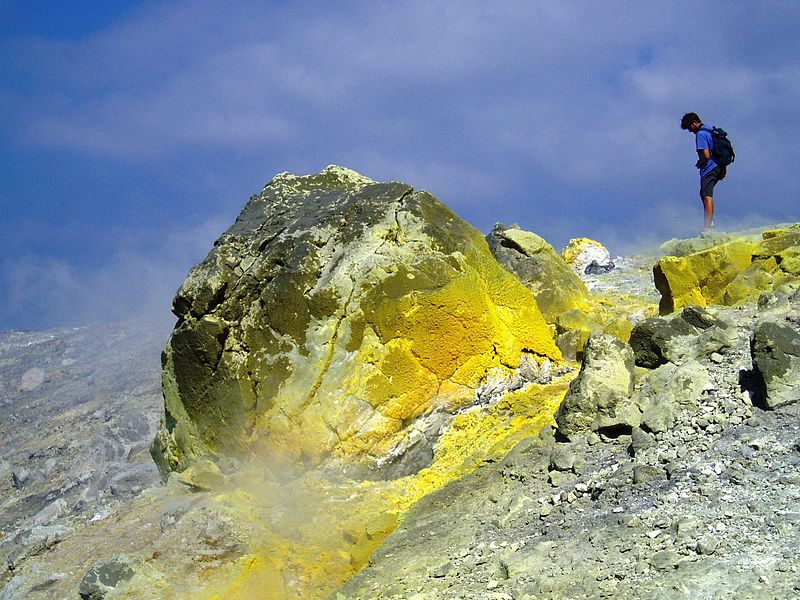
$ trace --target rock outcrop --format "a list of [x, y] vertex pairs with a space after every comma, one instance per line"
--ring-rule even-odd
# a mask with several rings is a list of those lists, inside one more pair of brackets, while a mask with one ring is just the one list
[[428, 431], [424, 423], [487, 399], [480, 391], [489, 384], [495, 393], [521, 386], [520, 362], [559, 361], [561, 357], [531, 292], [495, 261], [481, 235], [430, 194], [401, 183], [378, 183], [338, 166], [308, 177], [280, 174], [247, 203], [234, 225], [222, 235], [205, 261], [193, 269], [173, 301], [178, 320], [164, 353], [165, 418], [151, 450], [162, 472], [183, 469], [199, 457], [244, 457], [255, 454], [317, 463], [330, 456], [350, 457], [348, 463], [387, 464], [408, 449], [410, 434]]
[[667, 314], [687, 305], [706, 306], [710, 304], [733, 305], [755, 301], [760, 293], [786, 286], [798, 287], [800, 274], [800, 223], [783, 228], [769, 229], [762, 231], [760, 242], [751, 235], [734, 236], [728, 235], [721, 238], [722, 243], [714, 243], [714, 238], [706, 238], [705, 243], [711, 245], [701, 250], [690, 252], [695, 246], [674, 242], [665, 248], [675, 250], [681, 256], [666, 256], [661, 258], [654, 267], [655, 284], [662, 296], [659, 308], [661, 314]]
[[[520, 229], [517, 225], [506, 228], [498, 223], [486, 239], [495, 258], [531, 290], [546, 321], [554, 326], [556, 343], [566, 360], [581, 361], [587, 341], [592, 334], [609, 333], [626, 342], [633, 326], [627, 319], [632, 299], [600, 299], [590, 294], [582, 276], [589, 280], [596, 275], [605, 275], [614, 268], [610, 260], [608, 251], [597, 242], [583, 238], [573, 240], [564, 253], [573, 263], [568, 263], [546, 240], [534, 233]], [[587, 273], [588, 265], [594, 265]], [[621, 301], [624, 306], [616, 306]]]

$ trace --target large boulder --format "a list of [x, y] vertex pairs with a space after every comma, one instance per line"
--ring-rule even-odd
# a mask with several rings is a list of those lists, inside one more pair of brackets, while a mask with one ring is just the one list
[[637, 366], [652, 369], [669, 362], [679, 364], [687, 360], [699, 359], [715, 353], [725, 353], [736, 343], [738, 336], [734, 325], [715, 316], [702, 307], [688, 306], [675, 315], [649, 318], [633, 327], [630, 338], [630, 344], [633, 349]]
[[595, 431], [609, 434], [630, 433], [632, 428], [639, 425], [641, 417], [639, 409], [630, 400], [633, 391], [634, 373], [634, 355], [631, 347], [612, 335], [600, 333], [591, 336], [586, 345], [580, 372], [572, 382], [555, 416], [559, 432], [567, 438], [588, 431]]
[[686, 409], [693, 411], [697, 410], [702, 393], [712, 383], [707, 369], [694, 360], [689, 360], [679, 365], [669, 363], [662, 365], [645, 375], [640, 386], [632, 397], [632, 402], [642, 411], [641, 426], [645, 430], [658, 433], [668, 431], [672, 429], [681, 410]]
[[162, 357], [165, 416], [151, 451], [162, 472], [185, 469], [195, 458], [265, 456], [317, 463], [331, 456], [347, 457], [348, 462], [369, 466], [390, 461], [408, 447], [408, 434], [422, 431], [436, 437], [427, 424], [488, 397], [477, 392], [491, 379], [493, 391], [520, 386], [519, 363], [562, 360], [531, 292], [493, 258], [483, 237], [433, 196], [402, 183], [379, 183], [337, 166], [310, 176], [278, 175], [246, 205], [234, 224], [218, 239], [208, 257], [194, 268], [176, 295], [173, 308], [178, 320]]

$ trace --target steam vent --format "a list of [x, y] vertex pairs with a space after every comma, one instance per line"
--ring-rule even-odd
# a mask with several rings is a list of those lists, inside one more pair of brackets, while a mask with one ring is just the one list
[[280, 174], [248, 202], [234, 224], [215, 243], [207, 258], [193, 269], [175, 297], [173, 307], [178, 320], [163, 354], [165, 414], [151, 451], [163, 475], [188, 468], [200, 458], [228, 464], [259, 456], [316, 466], [338, 460], [352, 468], [383, 477], [400, 477], [429, 465], [441, 431], [457, 412], [524, 385], [524, 372], [534, 372], [544, 363], [560, 363], [561, 355], [529, 289], [496, 262], [481, 234], [429, 193], [398, 182], [378, 183], [344, 168], [332, 166], [310, 177]]

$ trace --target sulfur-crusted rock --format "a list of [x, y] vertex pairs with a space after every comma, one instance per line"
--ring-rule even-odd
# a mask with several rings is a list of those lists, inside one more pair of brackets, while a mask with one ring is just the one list
[[601, 333], [602, 329], [589, 314], [581, 310], [573, 309], [564, 312], [558, 315], [555, 322], [556, 328], [556, 342], [565, 358], [574, 361], [582, 360], [584, 348], [590, 336], [594, 333]]
[[565, 247], [561, 250], [561, 255], [565, 261], [578, 275], [582, 276], [586, 274], [595, 274], [598, 272], [606, 272], [614, 268], [609, 251], [600, 243], [586, 237], [571, 239]]
[[682, 257], [663, 256], [654, 267], [654, 282], [662, 296], [659, 306], [660, 314], [668, 314], [683, 306], [692, 305], [724, 304], [726, 287], [742, 272], [752, 265], [752, 255], [757, 246], [749, 241], [732, 241]]
[[587, 311], [592, 302], [584, 283], [548, 242], [534, 233], [523, 230], [515, 226], [505, 228], [498, 223], [487, 237], [490, 250], [498, 261], [521, 280], [533, 293], [540, 309], [547, 322], [554, 323], [560, 314], [569, 311]]
[[433, 196], [401, 183], [379, 183], [337, 166], [310, 176], [278, 175], [246, 205], [234, 224], [221, 236], [206, 259], [194, 268], [174, 299], [174, 311], [179, 318], [163, 355], [165, 418], [151, 450], [162, 471], [181, 470], [199, 457], [269, 455], [316, 463], [331, 455], [352, 457], [349, 463], [388, 464], [408, 446], [411, 433], [430, 444], [431, 428], [416, 422], [438, 411], [452, 412], [477, 402], [476, 391], [488, 381], [508, 380], [507, 390], [520, 385], [519, 362], [562, 359], [530, 291], [494, 260], [483, 237]]
[[580, 372], [572, 382], [555, 416], [559, 432], [568, 438], [576, 434], [589, 430], [609, 433], [628, 432], [639, 424], [641, 415], [637, 407], [630, 402], [633, 386], [634, 355], [630, 346], [608, 334], [591, 335], [586, 346]]
[[687, 240], [683, 247], [676, 242], [670, 246], [680, 256], [666, 256], [660, 259], [654, 268], [655, 283], [662, 296], [659, 309], [662, 315], [690, 304], [705, 306], [710, 304], [735, 305], [755, 301], [762, 292], [788, 286], [798, 287], [800, 275], [800, 223], [782, 228], [764, 230], [759, 239], [752, 234], [744, 234], [740, 236], [729, 235], [701, 238], [701, 242], [709, 247], [692, 253], [686, 250], [698, 247]]
[[712, 229], [712, 230], [705, 231], [695, 238], [683, 239], [674, 238], [663, 243], [659, 249], [661, 254], [676, 257], [682, 257], [709, 249], [713, 247], [734, 241], [741, 240], [748, 241], [755, 244], [759, 243], [761, 239], [761, 232], [756, 230], [751, 230], [734, 233], [724, 232]]
[[800, 400], [800, 334], [787, 324], [783, 324], [772, 321], [763, 321], [756, 327], [751, 342], [751, 350], [757, 385], [754, 401], [769, 409], [774, 409]]

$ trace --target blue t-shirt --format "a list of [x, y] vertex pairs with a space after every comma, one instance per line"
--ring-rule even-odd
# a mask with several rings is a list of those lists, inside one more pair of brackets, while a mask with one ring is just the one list
[[696, 146], [697, 150], [701, 150], [708, 149], [710, 157], [704, 166], [700, 169], [700, 177], [704, 176], [717, 167], [717, 164], [712, 157], [713, 147], [713, 138], [709, 130], [702, 128], [696, 133]]

